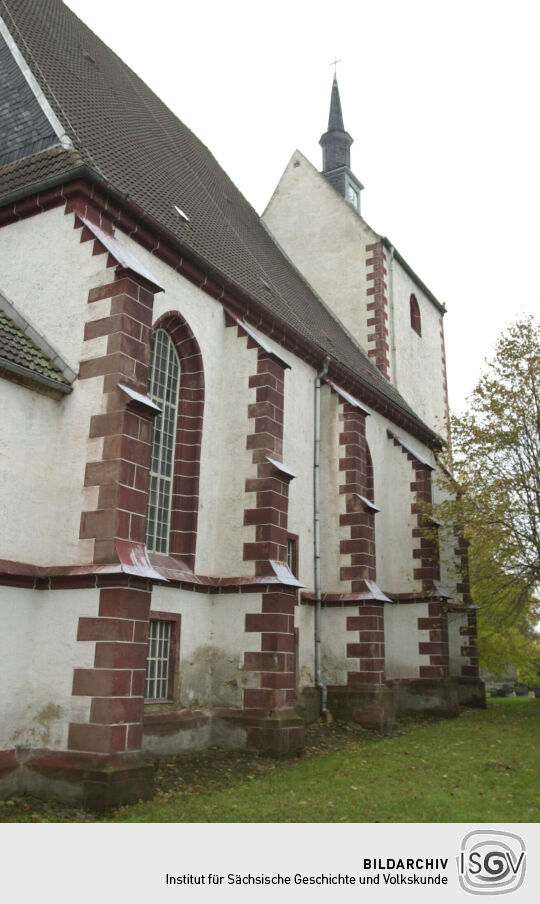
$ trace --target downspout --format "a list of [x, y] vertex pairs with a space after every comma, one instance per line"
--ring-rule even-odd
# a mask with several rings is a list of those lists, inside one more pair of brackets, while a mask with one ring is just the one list
[[328, 372], [329, 358], [326, 357], [322, 371], [315, 377], [314, 388], [314, 467], [313, 473], [314, 525], [314, 581], [315, 603], [314, 637], [315, 643], [315, 683], [321, 694], [321, 715], [326, 718], [327, 708], [327, 688], [322, 678], [321, 655], [321, 611], [322, 607], [321, 592], [320, 547], [320, 456], [321, 434], [321, 382]]

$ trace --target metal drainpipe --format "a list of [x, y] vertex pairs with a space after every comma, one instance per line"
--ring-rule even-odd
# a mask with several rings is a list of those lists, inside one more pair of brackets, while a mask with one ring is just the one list
[[314, 386], [314, 467], [313, 475], [314, 483], [314, 577], [315, 603], [315, 625], [314, 629], [315, 645], [315, 683], [321, 694], [321, 715], [326, 718], [327, 708], [327, 688], [322, 679], [321, 656], [321, 604], [320, 541], [320, 455], [321, 433], [321, 382], [328, 372], [329, 358], [325, 358], [323, 370], [316, 376]]

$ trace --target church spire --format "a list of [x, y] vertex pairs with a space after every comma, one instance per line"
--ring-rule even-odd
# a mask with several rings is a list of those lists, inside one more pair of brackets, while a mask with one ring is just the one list
[[360, 212], [360, 194], [363, 186], [350, 170], [350, 147], [354, 140], [345, 129], [336, 74], [334, 74], [327, 131], [322, 135], [319, 142], [323, 152], [323, 166], [322, 173], [341, 194]]
[[328, 125], [328, 129], [321, 137], [320, 141], [323, 151], [323, 173], [328, 172], [340, 166], [350, 166], [350, 146], [353, 142], [352, 137], [345, 131], [338, 85], [335, 74], [332, 87]]
[[334, 76], [331, 97], [329, 118], [328, 125], [328, 132], [337, 130], [345, 131], [344, 127], [337, 77], [335, 73]]

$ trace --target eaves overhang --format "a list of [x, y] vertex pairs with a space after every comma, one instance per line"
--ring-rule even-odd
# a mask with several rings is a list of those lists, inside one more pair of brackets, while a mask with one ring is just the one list
[[0, 356], [0, 373], [5, 372], [13, 374], [26, 380], [30, 383], [39, 385], [63, 395], [71, 394], [73, 388], [72, 386], [50, 378], [44, 375], [37, 373], [29, 368], [20, 365]]
[[0, 195], [0, 208], [7, 207], [19, 201], [47, 191], [73, 181], [80, 178], [86, 178], [92, 181], [104, 182], [103, 178], [98, 176], [97, 173], [85, 164], [79, 164], [66, 170], [17, 187]]

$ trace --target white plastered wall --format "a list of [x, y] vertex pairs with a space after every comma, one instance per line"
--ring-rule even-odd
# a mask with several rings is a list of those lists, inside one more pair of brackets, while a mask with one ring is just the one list
[[[252, 574], [253, 563], [243, 561], [243, 542], [254, 539], [254, 529], [243, 526], [244, 509], [251, 501], [244, 491], [244, 478], [257, 475], [245, 439], [255, 424], [248, 419], [248, 404], [255, 399], [255, 391], [248, 388], [248, 379], [257, 369], [257, 349], [248, 349], [245, 337], [238, 338], [236, 328], [226, 329], [222, 306], [117, 229], [117, 239], [134, 253], [166, 291], [155, 295], [155, 321], [162, 313], [178, 310], [187, 321], [200, 346], [204, 364], [205, 396], [196, 569], [201, 573], [227, 575]], [[7, 402], [4, 407], [6, 422], [0, 454], [0, 468], [7, 483], [13, 480], [14, 462], [23, 460], [24, 468], [17, 468], [16, 479], [24, 494], [3, 500], [2, 515], [12, 528], [2, 549], [2, 557], [39, 564], [63, 564], [92, 561], [93, 541], [78, 539], [81, 511], [97, 508], [97, 488], [83, 488], [86, 461], [100, 460], [104, 439], [88, 439], [90, 416], [104, 412], [103, 377], [75, 383], [72, 395], [58, 401], [1, 380], [0, 389]], [[8, 226], [0, 232], [0, 253], [7, 264], [2, 273], [2, 291], [77, 370], [81, 361], [106, 353], [107, 337], [84, 342], [84, 323], [110, 314], [110, 299], [88, 304], [88, 290], [114, 279], [113, 269], [106, 269], [107, 255], [93, 255], [93, 241], [80, 244], [80, 231], [73, 228], [75, 218], [59, 208]], [[39, 532], [28, 528], [38, 522], [41, 526]], [[26, 266], [30, 253], [34, 266]]]
[[350, 588], [349, 584], [340, 580], [340, 566], [349, 564], [349, 557], [340, 555], [340, 540], [346, 536], [339, 524], [339, 516], [345, 509], [346, 499], [339, 491], [340, 485], [345, 482], [345, 474], [339, 470], [339, 458], [344, 455], [344, 448], [339, 445], [339, 433], [343, 428], [339, 418], [340, 408], [339, 397], [324, 383], [321, 392], [320, 502], [321, 576], [322, 592], [344, 592]]
[[428, 603], [409, 603], [404, 604], [385, 605], [385, 643], [386, 675], [387, 679], [398, 678], [408, 678], [412, 679], [420, 677], [419, 666], [431, 664], [429, 654], [419, 654], [419, 642], [429, 642], [429, 630], [418, 630], [418, 619], [428, 617]]
[[237, 327], [223, 328], [223, 358], [219, 384], [215, 389], [214, 403], [218, 400], [219, 410], [209, 413], [215, 420], [207, 422], [206, 442], [203, 447], [206, 458], [206, 467], [201, 469], [200, 501], [203, 508], [210, 506], [211, 513], [209, 523], [213, 530], [212, 541], [204, 547], [204, 533], [198, 537], [198, 570], [205, 572], [202, 567], [204, 555], [211, 551], [213, 575], [254, 575], [254, 562], [243, 560], [244, 543], [255, 541], [255, 526], [244, 526], [244, 511], [256, 507], [256, 493], [245, 493], [245, 479], [257, 477], [257, 465], [252, 462], [253, 453], [247, 446], [247, 436], [255, 432], [255, 420], [248, 417], [248, 405], [256, 402], [256, 389], [249, 387], [249, 377], [257, 373], [258, 349], [248, 347], [247, 336], [238, 336]]
[[414, 499], [410, 486], [414, 478], [412, 465], [407, 456], [387, 435], [388, 429], [400, 437], [424, 458], [431, 462], [431, 452], [417, 440], [376, 413], [367, 418], [366, 435], [372, 458], [374, 474], [374, 502], [380, 510], [375, 517], [377, 583], [388, 594], [421, 591], [421, 582], [413, 578], [413, 572], [416, 562], [412, 556], [413, 541], [412, 530], [416, 520], [410, 509]]
[[[435, 464], [431, 451], [416, 439], [366, 405], [366, 436], [373, 464], [374, 478], [374, 503], [380, 510], [375, 516], [375, 527], [377, 584], [387, 592], [403, 593], [421, 590], [421, 582], [413, 578], [415, 563], [412, 556], [412, 530], [416, 523], [411, 508], [414, 498], [410, 488], [414, 473], [406, 454], [388, 437], [387, 429], [397, 434], [425, 459]], [[340, 580], [340, 567], [349, 565], [350, 557], [339, 553], [339, 541], [347, 535], [339, 525], [339, 515], [345, 511], [345, 496], [339, 493], [339, 486], [344, 482], [345, 474], [339, 471], [339, 459], [345, 453], [339, 443], [339, 398], [326, 387], [322, 391], [321, 420], [321, 562], [323, 592], [343, 592], [349, 589], [349, 584]]]
[[[4, 421], [0, 445], [0, 484], [17, 486], [17, 493], [2, 494], [0, 516], [11, 528], [3, 534], [1, 552], [3, 558], [43, 565], [92, 562], [93, 540], [79, 540], [81, 511], [96, 508], [97, 489], [83, 487], [86, 461], [101, 457], [102, 440], [88, 440], [90, 416], [103, 412], [102, 377], [84, 381], [75, 381], [72, 394], [57, 400], [5, 380], [0, 380], [0, 392]], [[81, 360], [105, 353], [107, 340], [103, 337], [84, 343], [84, 323], [105, 316], [110, 311], [110, 299], [88, 305], [89, 289], [111, 281], [113, 271], [106, 268], [107, 255], [93, 255], [93, 241], [80, 243], [81, 231], [74, 229], [74, 214], [65, 215], [61, 207], [4, 227], [0, 232], [0, 256], [2, 260], [1, 290], [58, 351], [76, 371]]]
[[[245, 439], [254, 428], [246, 413], [256, 393], [248, 388], [249, 375], [256, 372], [257, 349], [247, 349], [247, 339], [237, 336], [236, 327], [225, 328], [222, 306], [119, 231], [116, 237], [135, 254], [167, 291], [156, 294], [155, 319], [167, 311], [178, 310], [190, 325], [201, 348], [205, 372], [205, 400], [196, 570], [200, 573], [231, 575], [252, 573], [253, 564], [242, 560], [243, 543], [254, 538], [254, 529], [243, 526], [244, 509], [253, 503], [244, 490], [245, 477], [256, 474]], [[90, 416], [103, 410], [102, 378], [76, 382], [72, 396], [59, 402], [2, 380], [2, 389], [9, 397], [3, 466], [6, 479], [13, 480], [14, 442], [25, 463], [20, 478], [23, 495], [6, 500], [3, 516], [12, 526], [3, 557], [49, 564], [91, 560], [91, 542], [78, 540], [80, 511], [96, 508], [96, 488], [83, 488], [85, 461], [99, 459], [103, 440], [87, 440]], [[93, 242], [79, 244], [80, 232], [73, 229], [74, 217], [58, 209], [4, 228], [0, 236], [8, 263], [1, 287], [71, 363], [105, 351], [105, 338], [83, 343], [83, 322], [108, 315], [110, 300], [87, 304], [88, 290], [112, 278], [105, 255], [92, 256]], [[403, 591], [411, 573], [410, 540], [410, 463], [386, 437], [387, 421], [374, 413], [366, 422], [375, 475], [375, 501], [382, 511], [376, 518], [378, 582], [388, 590]], [[291, 354], [280, 351], [292, 365], [285, 377], [284, 463], [299, 476], [290, 485], [289, 528], [300, 535], [300, 579], [309, 587], [312, 583], [312, 484], [313, 370]], [[324, 590], [346, 589], [339, 580], [339, 567], [348, 557], [339, 557], [339, 453], [338, 403], [326, 386], [322, 391], [322, 542]], [[34, 249], [38, 267], [21, 268], [21, 249]], [[24, 412], [25, 443], [20, 453], [20, 411]], [[342, 202], [331, 187], [321, 181], [332, 202]], [[38, 520], [43, 527], [38, 533], [27, 528]], [[357, 222], [358, 216], [352, 209], [345, 212]]]
[[313, 553], [313, 447], [314, 425], [314, 370], [301, 360], [290, 353], [280, 349], [279, 353], [291, 366], [285, 372], [283, 462], [296, 476], [289, 484], [288, 530], [292, 533], [299, 535], [298, 557], [299, 561], [298, 578], [307, 589], [312, 589], [314, 578]]
[[[263, 215], [264, 221], [279, 243], [315, 290], [335, 313], [364, 349], [368, 348], [367, 304], [371, 298], [366, 292], [373, 284], [365, 278], [368, 271], [366, 246], [380, 239], [371, 228], [300, 152], [295, 151]], [[385, 247], [389, 308], [390, 372], [392, 381], [416, 413], [433, 429], [442, 436], [446, 436], [446, 402], [444, 389], [441, 335], [442, 313], [433, 303], [391, 253]], [[409, 300], [413, 292], [418, 300], [422, 323], [422, 337], [411, 329]]]
[[254, 495], [245, 493], [245, 478], [257, 476], [256, 466], [252, 462], [252, 452], [246, 448], [246, 437], [254, 431], [254, 420], [248, 418], [248, 405], [255, 401], [255, 390], [248, 387], [249, 377], [257, 372], [257, 348], [247, 348], [247, 337], [238, 335], [236, 326], [226, 328], [223, 306], [118, 230], [116, 236], [141, 262], [165, 290], [154, 297], [154, 323], [165, 313], [178, 311], [186, 321], [198, 342], [203, 360], [205, 389], [199, 494], [199, 508], [195, 570], [201, 574], [227, 576], [250, 575], [254, 573], [254, 563], [243, 561], [243, 543], [255, 540], [255, 528], [243, 524], [245, 508], [254, 507]]
[[[200, 346], [204, 365], [205, 395], [196, 568], [197, 573], [227, 576], [254, 574], [253, 562], [243, 562], [243, 543], [255, 541], [254, 527], [243, 525], [244, 510], [256, 506], [255, 494], [245, 492], [245, 478], [257, 476], [257, 469], [252, 460], [252, 451], [246, 448], [246, 438], [255, 430], [255, 420], [248, 418], [248, 405], [256, 401], [256, 390], [249, 388], [249, 377], [257, 372], [257, 348], [248, 348], [247, 336], [238, 336], [237, 326], [226, 327], [221, 305], [118, 231], [116, 237], [133, 252], [166, 290], [155, 297], [155, 321], [165, 312], [178, 310], [187, 321]], [[290, 366], [285, 371], [283, 463], [297, 476], [289, 483], [288, 531], [299, 534], [299, 579], [309, 588], [313, 582], [313, 450], [314, 369], [264, 335], [263, 340]]]
[[66, 749], [69, 722], [89, 722], [90, 697], [72, 697], [73, 668], [93, 668], [96, 642], [77, 642], [78, 621], [81, 616], [94, 617], [98, 615], [99, 591], [95, 589], [41, 591], [0, 586], [0, 621], [2, 625], [2, 681], [0, 685], [0, 746], [4, 749], [19, 747]]
[[194, 710], [218, 707], [242, 708], [244, 688], [259, 687], [259, 673], [243, 671], [244, 653], [261, 650], [261, 636], [259, 632], [245, 632], [245, 615], [252, 613], [260, 613], [262, 605], [260, 593], [209, 595], [184, 591], [156, 584], [152, 594], [152, 610], [182, 614], [179, 664], [180, 676], [180, 691], [179, 702], [181, 707]]
[[[441, 436], [446, 437], [446, 402], [444, 389], [441, 332], [442, 314], [408, 274], [394, 257], [391, 265], [390, 330], [391, 353], [393, 364], [393, 382], [403, 397], [423, 421]], [[421, 319], [421, 337], [412, 329], [410, 317], [410, 295], [415, 294], [419, 306]], [[388, 250], [386, 264], [390, 267]]]
[[74, 228], [75, 214], [64, 214], [64, 207], [59, 207], [11, 224], [0, 231], [0, 250], [2, 257], [1, 283], [3, 292], [51, 343], [76, 371], [84, 349], [89, 344], [84, 342], [84, 323], [93, 316], [88, 312], [94, 305], [88, 303], [88, 293], [90, 289], [113, 280], [115, 270], [106, 267], [108, 254], [93, 255], [94, 241], [80, 242], [81, 229]]
[[[412, 555], [413, 542], [412, 531], [417, 522], [410, 508], [415, 498], [409, 486], [414, 478], [413, 468], [406, 454], [388, 436], [387, 429], [397, 434], [426, 460], [435, 464], [435, 460], [430, 450], [419, 441], [372, 409], [364, 405], [368, 413], [366, 420], [366, 436], [372, 458], [374, 474], [374, 503], [380, 510], [375, 516], [375, 527], [377, 584], [388, 593], [416, 592], [422, 589], [422, 582], [412, 577], [416, 563]], [[339, 487], [346, 477], [339, 469], [339, 459], [345, 453], [338, 443], [341, 424], [339, 420], [339, 398], [327, 387], [323, 387], [321, 397], [321, 566], [323, 592], [344, 592], [350, 589], [349, 583], [340, 580], [340, 567], [349, 565], [350, 557], [339, 553], [339, 541], [347, 535], [339, 525], [339, 514], [345, 511], [345, 496], [339, 493]]]
[[264, 222], [295, 265], [324, 301], [337, 315], [363, 348], [367, 349], [368, 328], [367, 323], [367, 279], [365, 245], [376, 241], [378, 237], [352, 206], [333, 187], [300, 152], [295, 151], [263, 215]]
[[[295, 151], [263, 215], [266, 225], [305, 277], [363, 347], [367, 349], [367, 290], [371, 284], [366, 279], [365, 247], [379, 237], [300, 152]], [[399, 433], [426, 458], [430, 459], [429, 450], [374, 412], [367, 420], [367, 435], [375, 471], [375, 502], [382, 512], [376, 516], [377, 582], [390, 591], [403, 592], [421, 589], [419, 582], [413, 580], [411, 495], [412, 469], [405, 455], [386, 436], [387, 428]], [[404, 378], [405, 396], [419, 415], [440, 432], [444, 429], [444, 404], [440, 331], [440, 314], [433, 305], [416, 287], [399, 264], [394, 261], [393, 270], [395, 306], [394, 325], [398, 348], [397, 362], [404, 371], [410, 358], [414, 367], [411, 374]], [[347, 565], [348, 557], [339, 555], [339, 516], [346, 502], [339, 498], [339, 454], [336, 403], [323, 389], [321, 464], [321, 562], [324, 590], [345, 590], [345, 584], [339, 580], [340, 565]], [[410, 328], [409, 295], [416, 291], [426, 325], [426, 338], [420, 339]], [[420, 360], [409, 333], [422, 342]], [[402, 302], [407, 290], [405, 323]]]
[[347, 644], [356, 642], [358, 637], [357, 632], [348, 632], [346, 628], [346, 621], [348, 616], [357, 615], [357, 608], [337, 607], [335, 608], [324, 608], [322, 612], [322, 624], [321, 633], [323, 681], [329, 685], [347, 685], [347, 671], [356, 671], [358, 667], [358, 659], [347, 659], [346, 654]]
[[461, 677], [461, 666], [470, 664], [468, 657], [463, 657], [461, 653], [461, 647], [467, 645], [468, 637], [460, 633], [461, 627], [467, 626], [467, 614], [459, 612], [449, 611], [447, 616], [448, 626], [449, 664], [450, 677]]
[[[461, 563], [456, 557], [455, 550], [458, 543], [458, 539], [450, 527], [442, 524], [438, 530], [440, 561], [440, 582], [442, 587], [450, 596], [452, 602], [463, 602], [463, 594], [457, 590], [457, 585], [463, 580], [460, 571]], [[448, 486], [448, 478], [442, 475], [438, 467], [433, 474], [432, 485], [432, 494], [434, 505], [439, 505], [450, 497]]]
[[314, 606], [303, 604], [295, 607], [295, 626], [298, 630], [298, 661], [297, 666], [299, 687], [311, 687], [315, 684], [314, 643]]

